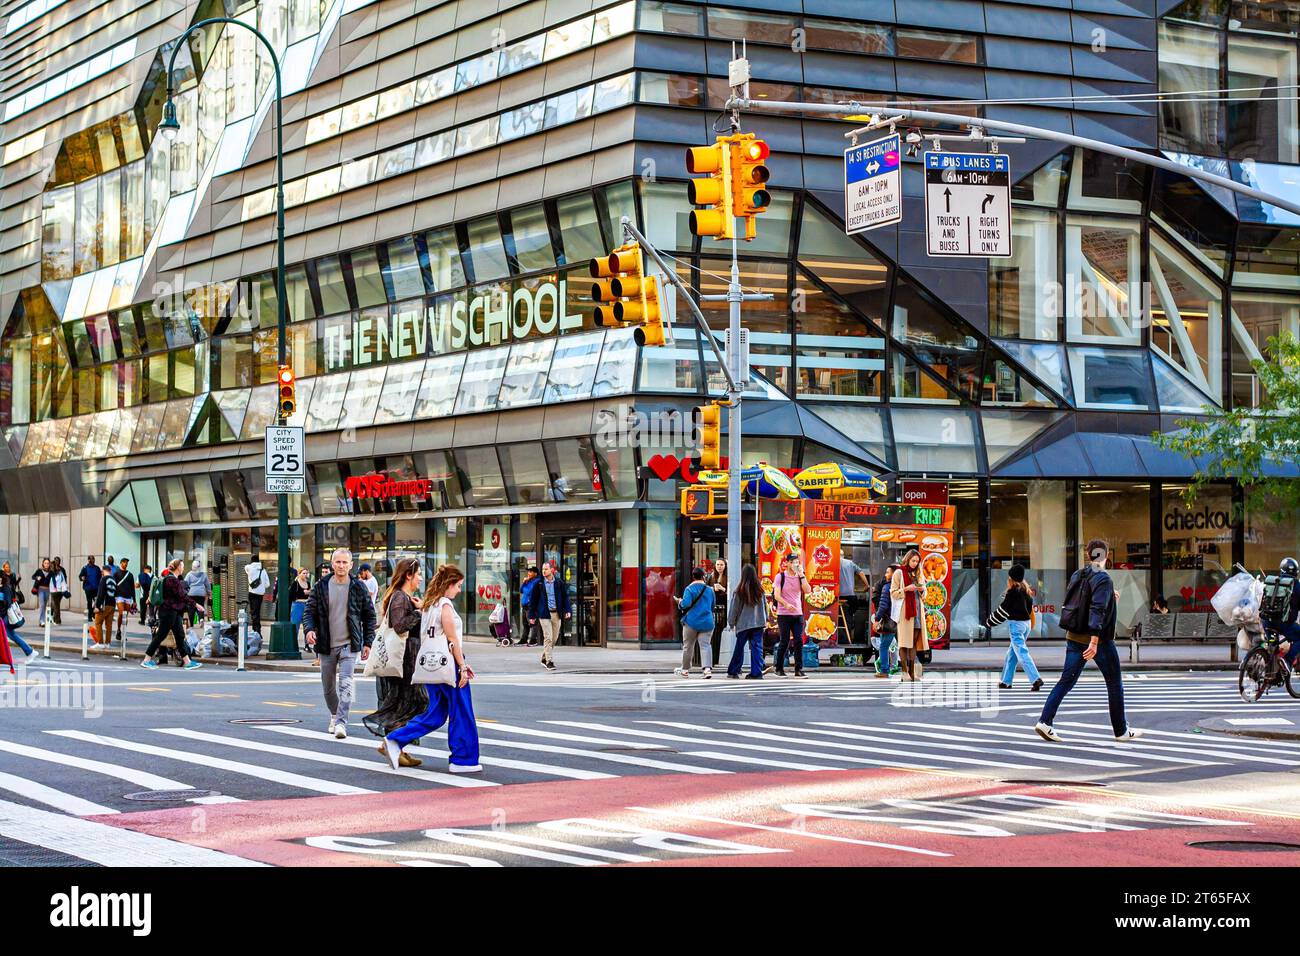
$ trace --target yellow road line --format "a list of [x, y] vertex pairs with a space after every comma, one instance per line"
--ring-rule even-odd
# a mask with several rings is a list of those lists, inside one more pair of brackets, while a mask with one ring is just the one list
[[210, 693], [195, 693], [193, 696], [197, 697], [215, 699], [236, 698], [240, 695], [234, 694]]
[[171, 688], [163, 687], [141, 686], [131, 686], [126, 689], [139, 692], [170, 692]]
[[291, 708], [296, 708], [303, 707], [310, 708], [314, 706], [313, 704], [307, 704], [295, 702], [277, 701], [264, 701], [263, 703], [267, 705]]

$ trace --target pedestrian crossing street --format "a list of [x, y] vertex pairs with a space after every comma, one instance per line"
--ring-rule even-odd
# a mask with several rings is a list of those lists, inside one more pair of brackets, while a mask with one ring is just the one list
[[[985, 672], [955, 672], [928, 671], [921, 682], [903, 685], [896, 676], [887, 681], [868, 674], [812, 676], [803, 680], [769, 676], [762, 681], [730, 680], [721, 673], [708, 680], [661, 675], [648, 676], [583, 674], [496, 675], [476, 678], [476, 685], [555, 686], [572, 689], [639, 688], [644, 695], [702, 695], [731, 694], [888, 703], [901, 707], [944, 708], [967, 712], [989, 712], [1031, 715], [1039, 712], [1058, 675], [1046, 674], [1041, 692], [1031, 692], [1023, 674], [1018, 674], [1011, 690], [997, 688], [998, 675]], [[1279, 689], [1255, 704], [1248, 704], [1238, 695], [1237, 674], [1194, 674], [1141, 673], [1124, 675], [1125, 711], [1131, 714], [1187, 713], [1255, 716], [1265, 713], [1292, 714], [1300, 727], [1300, 703]], [[1062, 715], [1095, 716], [1108, 714], [1106, 686], [1100, 676], [1087, 675], [1080, 679], [1063, 704]]]
[[[1031, 719], [1012, 715], [970, 722], [954, 715], [892, 713], [869, 721], [847, 714], [837, 720], [722, 719], [690, 723], [646, 707], [634, 718], [584, 714], [578, 719], [480, 723], [482, 775], [447, 774], [444, 733], [431, 735], [407, 752], [425, 761], [423, 767], [392, 769], [376, 750], [377, 741], [354, 722], [354, 735], [340, 742], [311, 724], [215, 725], [203, 730], [172, 726], [124, 730], [46, 729], [21, 742], [0, 736], [0, 805], [23, 805], [80, 817], [198, 804], [319, 795], [361, 795], [393, 790], [459, 788], [487, 789], [509, 784], [556, 780], [590, 781], [642, 774], [721, 775], [769, 770], [816, 771], [885, 768], [946, 771], [994, 779], [1117, 780], [1140, 775], [1144, 780], [1287, 771], [1300, 765], [1300, 743], [1149, 729], [1139, 742], [1116, 744], [1105, 720], [1062, 714], [1055, 725], [1066, 741], [1050, 745], [1033, 734]], [[170, 802], [137, 802], [125, 798], [129, 792], [179, 791]], [[9, 819], [0, 808], [0, 836], [23, 839]], [[185, 790], [215, 792], [186, 799]]]

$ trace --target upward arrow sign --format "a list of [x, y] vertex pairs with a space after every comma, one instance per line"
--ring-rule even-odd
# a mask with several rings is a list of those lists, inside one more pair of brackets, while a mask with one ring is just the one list
[[944, 191], [945, 201], [945, 212], [951, 213], [951, 193], [950, 189], [946, 187]]

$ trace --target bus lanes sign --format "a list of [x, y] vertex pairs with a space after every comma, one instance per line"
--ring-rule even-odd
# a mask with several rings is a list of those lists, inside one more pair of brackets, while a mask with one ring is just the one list
[[932, 151], [924, 153], [927, 249], [930, 256], [1007, 258], [1012, 255], [1009, 155], [994, 153], [955, 153]]
[[844, 155], [845, 193], [845, 232], [850, 235], [901, 221], [902, 212], [900, 134], [892, 134], [883, 138], [846, 149]]

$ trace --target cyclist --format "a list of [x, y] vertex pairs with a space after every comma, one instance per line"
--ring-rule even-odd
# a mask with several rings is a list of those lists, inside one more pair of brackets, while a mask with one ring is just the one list
[[1286, 640], [1278, 646], [1288, 664], [1293, 669], [1300, 654], [1300, 625], [1297, 621], [1300, 611], [1300, 564], [1294, 558], [1286, 557], [1280, 564], [1278, 577], [1280, 582], [1290, 579], [1290, 598], [1283, 604], [1278, 600], [1276, 609], [1270, 606], [1264, 616], [1266, 624], [1271, 627]]

